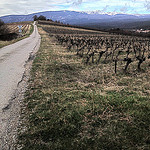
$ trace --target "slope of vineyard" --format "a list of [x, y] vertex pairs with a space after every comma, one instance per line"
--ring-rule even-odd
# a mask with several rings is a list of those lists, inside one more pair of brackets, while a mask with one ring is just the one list
[[[7, 45], [14, 43], [28, 36], [32, 33], [33, 29], [33, 24], [32, 26], [31, 22], [22, 22], [20, 23], [13, 23], [7, 24], [5, 25], [7, 29], [7, 34], [3, 35], [0, 35], [0, 48]], [[19, 27], [17, 26], [22, 26], [21, 30], [22, 32], [20, 35], [19, 31]]]
[[26, 93], [25, 104], [22, 111], [25, 118], [24, 126], [25, 132], [21, 133], [19, 139], [20, 144], [23, 150], [42, 150], [40, 149], [49, 150], [74, 150], [100, 150], [104, 149], [108, 150], [133, 149], [150, 149], [150, 138], [149, 134], [150, 130], [150, 101], [150, 73], [149, 48], [150, 40], [137, 37], [132, 37], [119, 35], [115, 35], [103, 32], [97, 32], [89, 30], [49, 25], [39, 25], [39, 31], [42, 39], [41, 46], [34, 61], [31, 73], [31, 78], [29, 82], [29, 88]]
[[22, 26], [21, 31], [22, 29], [22, 34], [24, 35], [28, 34], [29, 29], [30, 31], [31, 24], [27, 23], [14, 23], [10, 24], [7, 24], [7, 27], [9, 31], [9, 33], [19, 33], [19, 27], [17, 26]]

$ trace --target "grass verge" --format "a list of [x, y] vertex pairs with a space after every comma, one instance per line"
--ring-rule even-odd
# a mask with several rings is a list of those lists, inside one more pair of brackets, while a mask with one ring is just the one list
[[137, 149], [150, 149], [150, 137], [149, 132], [150, 128], [149, 121], [150, 109], [149, 96], [140, 97], [136, 93], [125, 90], [121, 90], [117, 92], [115, 90], [107, 91], [104, 95], [101, 91], [101, 87], [93, 77], [89, 75], [89, 72], [94, 75], [94, 70], [89, 66], [85, 66], [78, 57], [75, 56], [73, 52], [68, 52], [54, 43], [53, 39], [39, 27], [39, 31], [42, 37], [41, 46], [34, 61], [31, 73], [31, 78], [29, 82], [29, 88], [26, 93], [26, 97], [24, 102], [26, 107], [24, 111], [23, 110], [25, 119], [23, 126], [25, 126], [25, 131], [19, 135], [19, 143], [23, 150], [80, 150], [99, 150], [106, 149], [104, 150]]

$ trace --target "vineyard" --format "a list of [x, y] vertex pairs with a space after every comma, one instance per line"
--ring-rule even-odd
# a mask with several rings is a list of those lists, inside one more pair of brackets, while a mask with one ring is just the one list
[[19, 24], [15, 23], [17, 24], [14, 23], [12, 24], [8, 24], [7, 27], [9, 31], [9, 33], [19, 33], [19, 27], [17, 26], [22, 26], [21, 31], [22, 29], [22, 34], [24, 35], [28, 34], [28, 32], [30, 29], [31, 25], [29, 24]]
[[[0, 33], [0, 48], [13, 43], [16, 42], [21, 39], [27, 37], [25, 36], [29, 36], [32, 33], [33, 29], [33, 25], [32, 27], [31, 22], [23, 22], [21, 23], [13, 23], [5, 24], [3, 28], [5, 29], [4, 32]], [[19, 32], [19, 26], [21, 26], [21, 35]]]
[[38, 28], [41, 38], [41, 45], [32, 66], [31, 77], [24, 101], [26, 109], [22, 108], [25, 115], [25, 121], [23, 125], [26, 129], [19, 137], [20, 143], [24, 150], [42, 149], [45, 150], [127, 150], [146, 150], [150, 149], [150, 116], [150, 75], [149, 62], [150, 52], [149, 47], [150, 43], [149, 39], [144, 38], [110, 34], [106, 32], [97, 31], [68, 27], [64, 27], [56, 25], [43, 25], [39, 24]]
[[46, 27], [46, 25], [43, 29], [51, 35], [49, 36], [54, 36], [58, 43], [64, 47], [69, 51], [75, 52], [78, 56], [82, 58], [84, 64], [90, 65], [93, 64], [113, 64], [115, 74], [116, 73], [122, 71], [126, 73], [128, 70], [133, 71], [137, 70], [140, 71], [146, 71], [150, 66], [150, 39], [148, 38], [126, 36], [124, 35], [112, 35], [105, 32], [95, 31], [77, 29], [69, 28], [71, 29], [56, 26], [52, 26]]

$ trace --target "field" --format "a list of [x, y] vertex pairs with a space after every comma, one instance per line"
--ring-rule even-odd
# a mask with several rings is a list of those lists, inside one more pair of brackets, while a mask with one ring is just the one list
[[149, 39], [110, 34], [105, 32], [99, 32], [81, 29], [48, 25], [40, 25], [39, 29], [42, 39], [41, 46], [34, 61], [31, 73], [28, 90], [25, 97], [24, 106], [22, 110], [22, 116], [24, 120], [22, 124], [24, 132], [20, 131], [19, 142], [20, 148], [24, 150], [74, 150], [118, 150], [122, 149], [141, 150], [146, 150], [150, 149], [150, 117], [150, 79], [149, 43]]
[[[32, 33], [33, 29], [33, 24], [32, 26], [31, 22], [23, 22], [19, 23], [13, 23], [7, 24], [5, 25], [8, 31], [7, 35], [1, 35], [1, 38], [4, 40], [0, 40], [0, 48], [5, 46], [16, 42], [22, 39], [27, 37]], [[22, 33], [23, 34], [19, 35], [19, 29], [18, 27], [19, 25], [22, 26], [21, 31], [22, 29]]]
[[19, 33], [19, 29], [18, 26], [22, 26], [21, 31], [22, 29], [22, 34], [24, 35], [28, 34], [27, 31], [28, 33], [31, 27], [31, 24], [24, 24], [26, 23], [22, 24], [18, 24], [12, 23], [14, 24], [8, 24], [7, 27], [9, 31], [9, 33]]

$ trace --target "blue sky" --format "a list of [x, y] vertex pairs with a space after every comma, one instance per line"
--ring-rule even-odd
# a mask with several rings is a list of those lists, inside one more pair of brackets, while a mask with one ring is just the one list
[[150, 0], [91, 0], [93, 1], [89, 0], [0, 0], [0, 16], [8, 15], [13, 14], [28, 14], [36, 12], [47, 11], [67, 10], [82, 11], [93, 11], [98, 10], [103, 13], [108, 12], [122, 13], [133, 14], [150, 14]]

